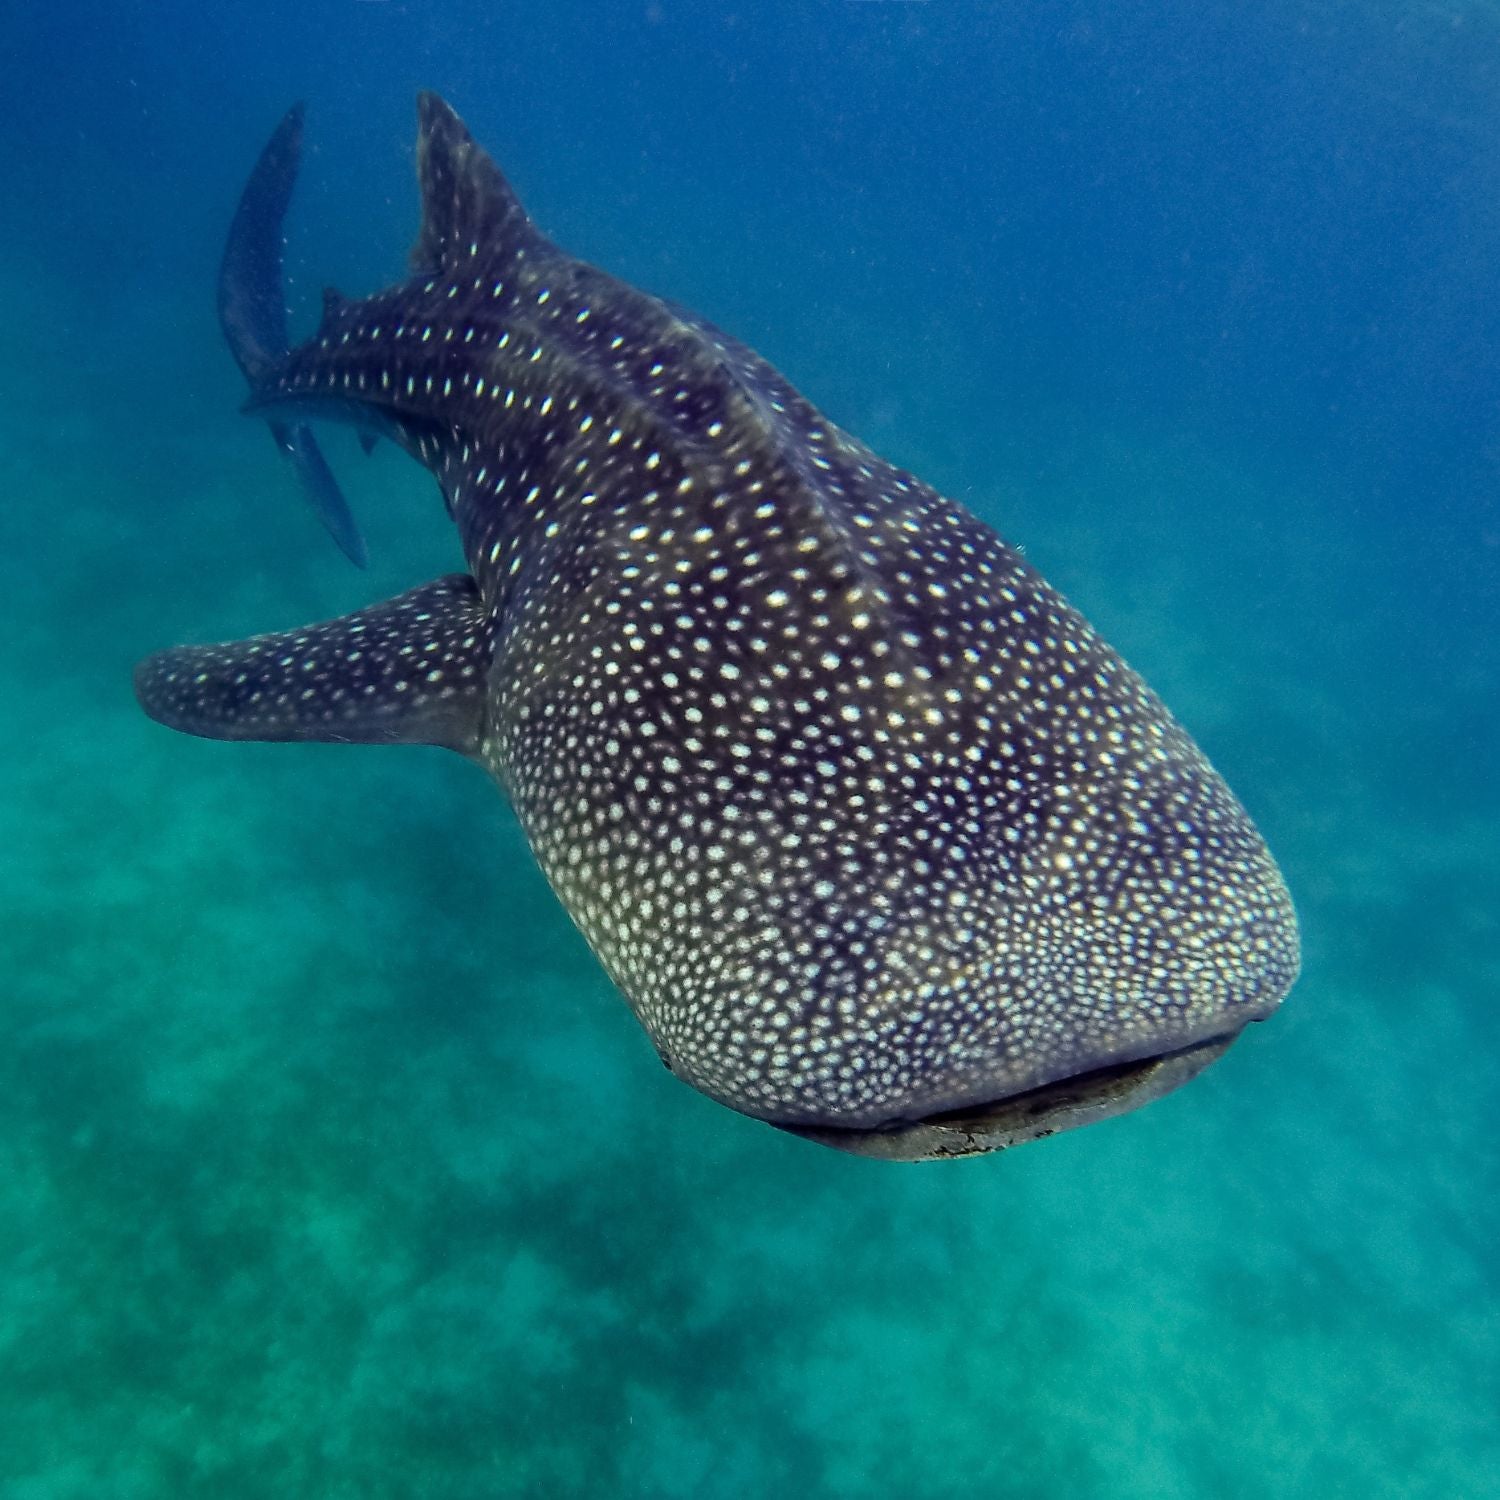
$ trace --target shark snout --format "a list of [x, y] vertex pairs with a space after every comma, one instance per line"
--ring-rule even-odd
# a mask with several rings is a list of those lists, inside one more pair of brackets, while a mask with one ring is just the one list
[[[1299, 960], [1296, 920], [1281, 876], [1256, 835], [1207, 839], [1191, 882], [1159, 869], [1137, 873], [1131, 893], [1111, 899], [1056, 880], [997, 887], [948, 904], [945, 921], [933, 922], [931, 905], [845, 926], [846, 942], [820, 964], [759, 971], [747, 987], [731, 979], [717, 991], [716, 1023], [663, 1048], [682, 1077], [734, 1108], [841, 1149], [903, 1160], [992, 1150], [1132, 1110], [1182, 1085], [1224, 1054], [1246, 1027], [1273, 1014], [1297, 976]], [[766, 991], [790, 993], [794, 980], [804, 986], [800, 1004], [771, 1004]]]
[[[772, 1120], [786, 1129], [858, 1154], [912, 1160], [974, 1154], [1010, 1146], [1133, 1110], [1178, 1088], [1222, 1056], [1249, 1025], [1272, 1015], [1294, 983], [1299, 967], [1298, 927], [1284, 886], [1267, 856], [1263, 878], [1252, 891], [1180, 918], [1175, 928], [1150, 931], [1129, 922], [1095, 921], [1053, 939], [1033, 927], [1030, 964], [1017, 967], [990, 1024], [958, 1040], [953, 1019], [962, 1013], [962, 983], [946, 994], [908, 997], [908, 1026], [887, 1038], [886, 1073], [905, 1086], [854, 1116], [831, 1111], [818, 1120]], [[1233, 921], [1213, 920], [1227, 911], [1238, 913]]]

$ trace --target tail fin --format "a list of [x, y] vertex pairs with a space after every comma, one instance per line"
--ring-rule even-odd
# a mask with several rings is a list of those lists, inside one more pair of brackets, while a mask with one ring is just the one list
[[[287, 320], [283, 280], [283, 225], [300, 161], [304, 107], [300, 102], [286, 113], [262, 152], [241, 195], [226, 244], [218, 284], [218, 308], [221, 327], [234, 358], [253, 389], [288, 349]], [[347, 557], [361, 568], [366, 565], [367, 551], [351, 512], [308, 427], [271, 422], [272, 439], [287, 458], [312, 509]]]

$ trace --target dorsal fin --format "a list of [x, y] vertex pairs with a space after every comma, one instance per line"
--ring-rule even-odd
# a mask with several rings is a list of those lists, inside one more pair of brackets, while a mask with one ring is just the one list
[[457, 114], [436, 93], [424, 92], [418, 96], [419, 132], [417, 146], [417, 167], [422, 206], [422, 224], [410, 259], [414, 273], [430, 275], [451, 271], [462, 262], [491, 260], [542, 241], [517, 197], [489, 156], [478, 146]]

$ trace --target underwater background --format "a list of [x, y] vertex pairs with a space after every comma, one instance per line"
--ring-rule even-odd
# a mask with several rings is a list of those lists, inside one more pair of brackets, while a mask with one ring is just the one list
[[[0, 14], [0, 612], [0, 1018], [0, 1497], [490, 1497], [1474, 1497], [1500, 1494], [1500, 298], [1500, 6], [1339, 0], [688, 4], [272, 0], [240, 5], [55, 2]], [[478, 770], [436, 750], [214, 744], [167, 733], [137, 711], [129, 674], [148, 650], [325, 619], [461, 565], [432, 481], [393, 450], [326, 441], [372, 549], [362, 575], [320, 533], [245, 398], [213, 313], [217, 261], [242, 181], [285, 107], [309, 100], [308, 155], [289, 231], [294, 316], [305, 333], [323, 282], [360, 294], [397, 277], [416, 227], [414, 94], [446, 94], [561, 244], [745, 338], [837, 421], [995, 524], [1141, 669], [1225, 774], [1277, 853], [1303, 918], [1305, 974], [1282, 1010], [1193, 1085], [1125, 1119], [966, 1163], [902, 1167], [837, 1155], [727, 1112], [673, 1080], [546, 888], [502, 800]]]

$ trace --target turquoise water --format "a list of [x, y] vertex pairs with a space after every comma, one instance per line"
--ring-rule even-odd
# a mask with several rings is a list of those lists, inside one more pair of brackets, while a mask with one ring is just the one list
[[[1500, 1314], [1496, 1311], [1500, 645], [1500, 16], [1480, 5], [1058, 5], [1042, 20], [963, 4], [489, 9], [322, 0], [225, 16], [170, 3], [0, 19], [16, 80], [0, 141], [10, 191], [0, 246], [0, 596], [5, 602], [0, 963], [10, 1043], [0, 1055], [0, 1495], [9, 1496], [688, 1496], [1483, 1497], [1500, 1471]], [[454, 568], [459, 554], [429, 480], [394, 452], [328, 444], [372, 546], [369, 573], [350, 570], [306, 514], [244, 397], [212, 316], [216, 259], [243, 175], [284, 106], [307, 96], [311, 155], [289, 260], [300, 314], [324, 279], [361, 292], [396, 275], [415, 224], [411, 97], [420, 85], [447, 92], [564, 245], [702, 311], [758, 347], [837, 420], [968, 504], [1015, 541], [1157, 687], [1248, 804], [1282, 864], [1304, 920], [1305, 974], [1282, 1011], [1189, 1088], [1124, 1119], [969, 1163], [903, 1168], [834, 1155], [725, 1112], [672, 1080], [545, 887], [505, 807], [481, 774], [439, 750], [220, 745], [169, 735], [136, 711], [129, 669], [146, 650], [325, 618]]]

